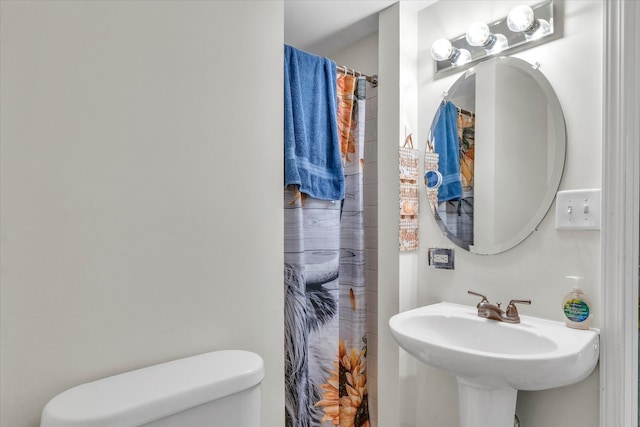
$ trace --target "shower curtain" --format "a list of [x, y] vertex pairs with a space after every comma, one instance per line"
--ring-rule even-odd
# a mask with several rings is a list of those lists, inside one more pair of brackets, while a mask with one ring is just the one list
[[285, 225], [285, 257], [285, 407], [287, 427], [313, 427], [318, 426], [369, 427], [368, 400], [366, 370], [366, 315], [364, 269], [363, 185], [365, 102], [366, 79], [342, 74], [337, 77], [338, 124], [341, 152], [346, 185], [344, 200], [329, 201], [316, 199], [299, 192], [296, 186], [287, 186], [284, 191]]

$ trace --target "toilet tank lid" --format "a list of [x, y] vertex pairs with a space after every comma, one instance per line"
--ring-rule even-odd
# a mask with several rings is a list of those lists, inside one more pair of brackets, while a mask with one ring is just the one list
[[130, 427], [137, 426], [243, 391], [259, 384], [264, 376], [264, 363], [260, 356], [252, 352], [240, 350], [222, 350], [185, 358], [109, 377], [74, 387], [56, 396], [45, 406], [42, 416], [41, 427], [64, 427], [77, 426], [90, 427], [107, 426]]

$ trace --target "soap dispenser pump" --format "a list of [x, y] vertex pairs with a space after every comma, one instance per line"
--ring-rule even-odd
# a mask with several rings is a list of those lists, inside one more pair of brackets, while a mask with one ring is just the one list
[[574, 284], [570, 293], [565, 296], [562, 304], [566, 325], [571, 328], [588, 330], [592, 322], [592, 308], [590, 299], [583, 291], [581, 285], [582, 278], [578, 276], [567, 276], [567, 279], [573, 280]]

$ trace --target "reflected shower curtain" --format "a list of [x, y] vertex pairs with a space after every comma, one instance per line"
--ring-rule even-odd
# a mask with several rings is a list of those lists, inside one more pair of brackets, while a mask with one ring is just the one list
[[459, 110], [457, 122], [458, 136], [460, 144], [460, 165], [463, 193], [466, 191], [473, 191], [474, 183], [474, 169], [475, 147], [475, 115], [464, 110]]
[[366, 314], [364, 272], [363, 186], [365, 101], [366, 79], [340, 74], [337, 80], [338, 112], [338, 124], [346, 185], [345, 199], [336, 201], [318, 200], [301, 193], [294, 187], [285, 188], [284, 196], [285, 220], [285, 267], [285, 406], [287, 427], [341, 426], [346, 427], [369, 427], [368, 401], [366, 373]]

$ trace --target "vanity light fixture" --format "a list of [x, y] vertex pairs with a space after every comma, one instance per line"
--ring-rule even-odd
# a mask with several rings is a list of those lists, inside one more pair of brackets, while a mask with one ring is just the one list
[[536, 19], [534, 11], [530, 6], [524, 5], [520, 5], [513, 8], [509, 13], [507, 17], [507, 24], [509, 29], [514, 32], [523, 32], [526, 40], [536, 40], [550, 33], [551, 27], [549, 22], [543, 19]]
[[493, 34], [486, 23], [482, 22], [476, 22], [470, 26], [465, 35], [466, 40], [470, 45], [484, 48], [488, 54], [495, 54], [502, 51], [508, 47], [508, 39], [502, 34]]
[[453, 67], [467, 64], [471, 59], [471, 53], [466, 49], [459, 49], [454, 47], [449, 40], [442, 38], [437, 40], [432, 44], [431, 51], [432, 57], [437, 61], [449, 61]]
[[[512, 8], [507, 16], [489, 23], [481, 22], [475, 22], [468, 29], [465, 34], [449, 39], [441, 38], [432, 43], [431, 53], [436, 65], [436, 73], [457, 68], [489, 58], [498, 53], [512, 50], [532, 42], [541, 43], [538, 39], [544, 38], [554, 33], [553, 14], [553, 0], [547, 0], [532, 6], [522, 5]], [[505, 12], [510, 9], [504, 8]]]

